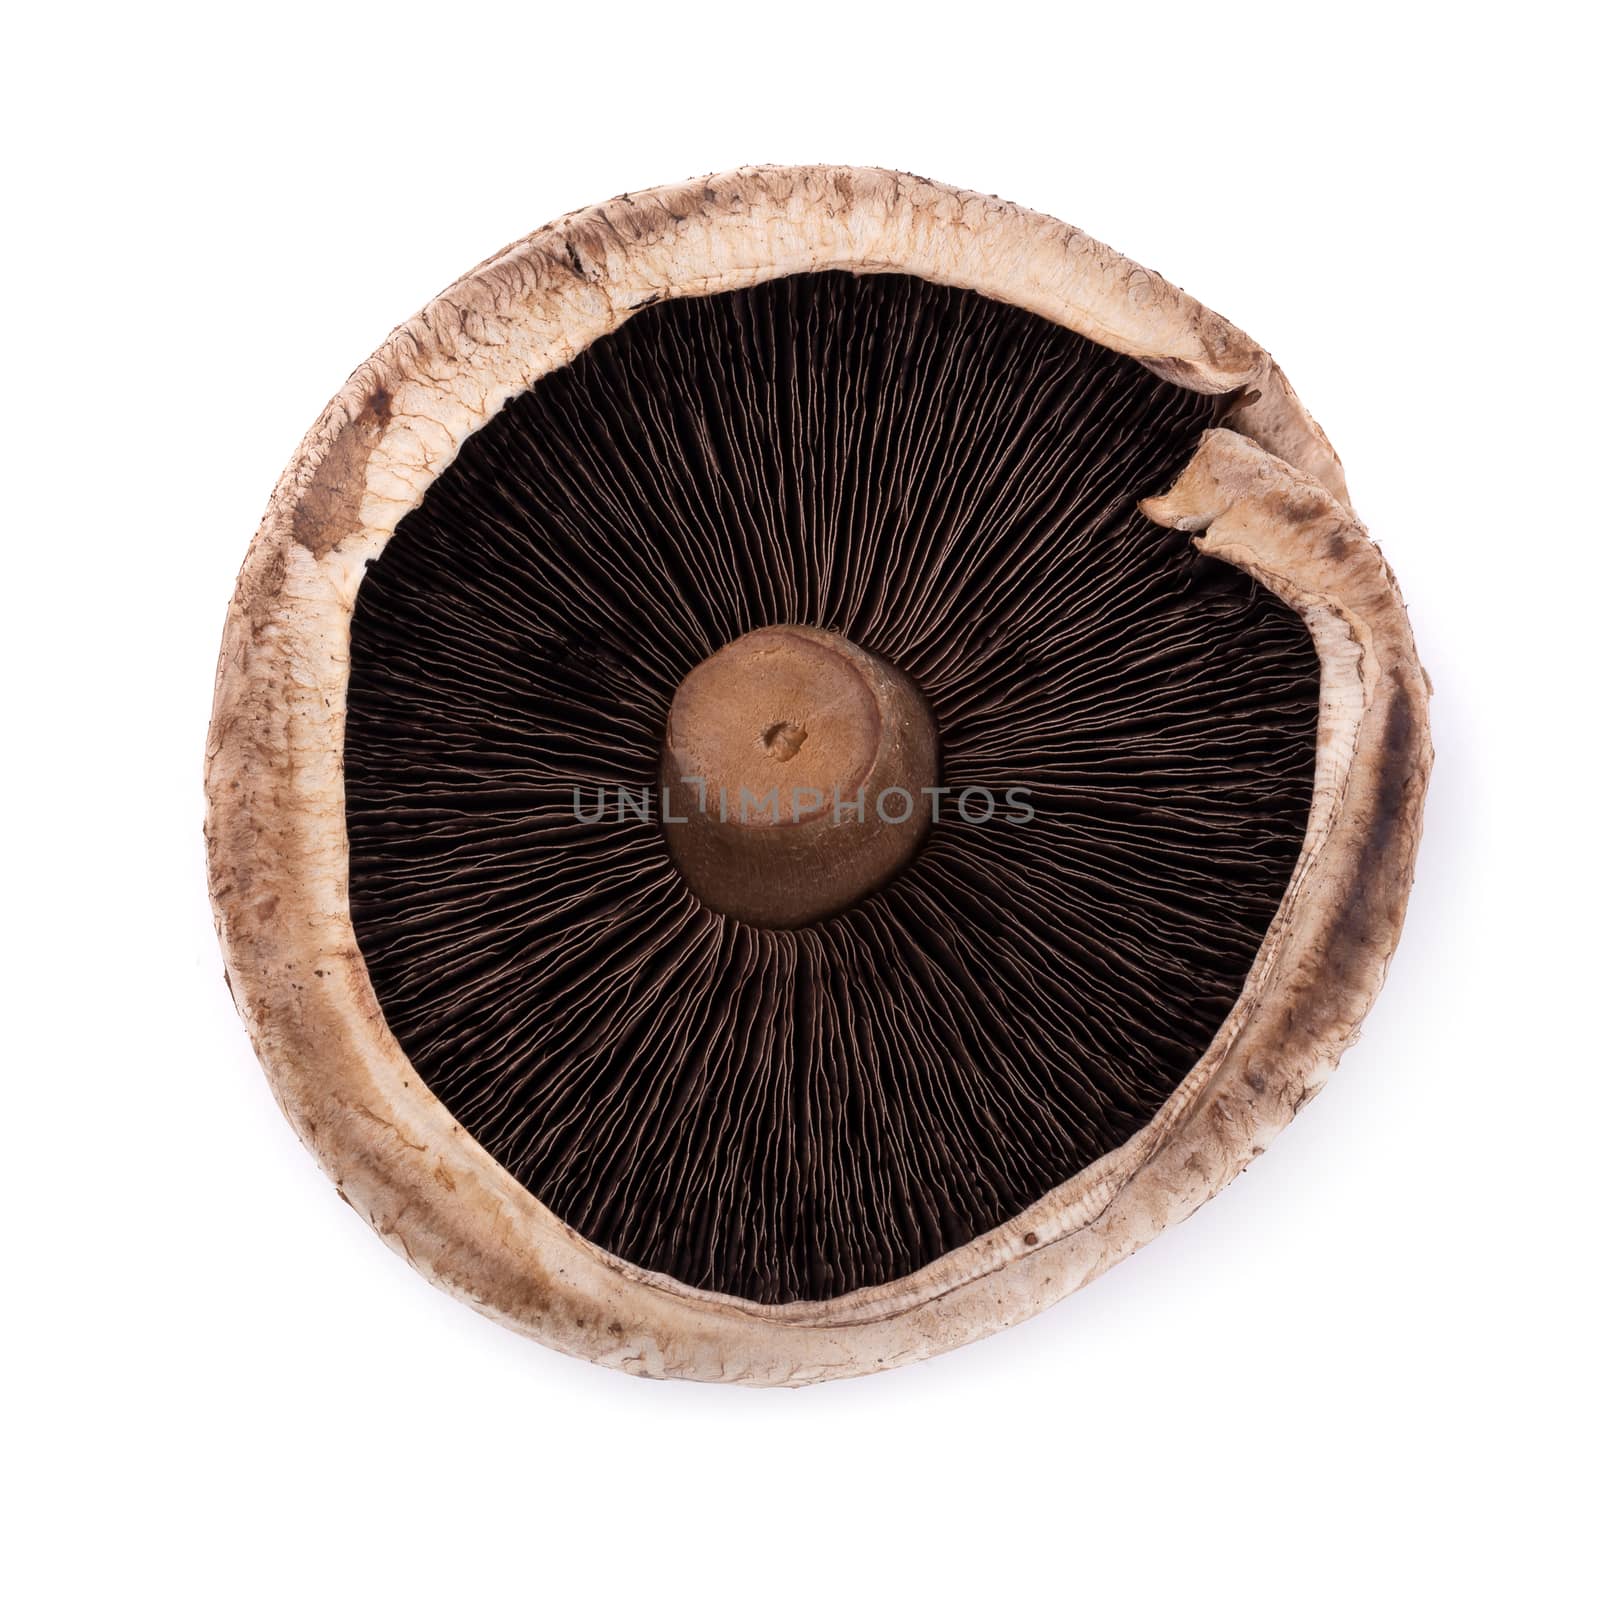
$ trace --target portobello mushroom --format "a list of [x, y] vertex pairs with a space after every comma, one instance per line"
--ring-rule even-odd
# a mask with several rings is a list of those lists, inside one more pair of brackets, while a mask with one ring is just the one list
[[987, 1334], [1060, 1299], [1220, 1190], [1324, 1082], [1373, 1001], [1402, 925], [1430, 760], [1426, 685], [1394, 578], [1350, 507], [1337, 457], [1266, 353], [1167, 283], [1063, 225], [990, 198], [870, 168], [753, 169], [616, 200], [543, 228], [453, 285], [357, 371], [290, 462], [245, 563], [223, 645], [207, 770], [211, 887], [231, 985], [281, 1105], [348, 1200], [430, 1278], [497, 1318], [565, 1351], [647, 1375], [793, 1384], [884, 1369]]

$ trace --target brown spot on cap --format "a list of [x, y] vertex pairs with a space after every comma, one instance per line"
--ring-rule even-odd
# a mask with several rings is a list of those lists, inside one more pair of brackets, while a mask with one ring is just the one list
[[318, 558], [331, 551], [360, 527], [361, 502], [365, 491], [367, 465], [392, 416], [392, 401], [388, 390], [379, 385], [356, 416], [338, 433], [294, 511], [292, 527], [295, 540]]

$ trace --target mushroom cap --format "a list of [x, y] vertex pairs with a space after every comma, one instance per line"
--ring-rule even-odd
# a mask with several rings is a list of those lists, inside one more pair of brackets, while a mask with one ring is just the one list
[[[1429, 764], [1427, 689], [1394, 577], [1350, 508], [1338, 459], [1268, 355], [1240, 332], [1161, 280], [1069, 227], [997, 200], [870, 168], [757, 168], [617, 199], [542, 228], [455, 283], [361, 366], [304, 440], [280, 482], [243, 568], [224, 636], [206, 764], [211, 892], [231, 986], [282, 1108], [346, 1199], [427, 1276], [490, 1315], [565, 1351], [641, 1374], [785, 1385], [876, 1371], [949, 1348], [1031, 1315], [1097, 1275], [1224, 1187], [1324, 1083], [1381, 987], [1409, 893]], [[905, 273], [1012, 303], [1137, 360], [1174, 385], [1240, 399], [1166, 493], [1143, 503], [1146, 515], [1256, 578], [1304, 618], [1322, 669], [1314, 793], [1304, 841], [1284, 899], [1226, 1023], [1154, 1117], [1130, 1139], [1005, 1223], [902, 1278], [828, 1299], [770, 1305], [697, 1289], [609, 1254], [566, 1225], [484, 1151], [421, 1080], [388, 1027], [351, 924], [342, 760], [352, 612], [364, 570], [468, 438], [510, 399], [660, 298], [702, 295], [819, 269]]]

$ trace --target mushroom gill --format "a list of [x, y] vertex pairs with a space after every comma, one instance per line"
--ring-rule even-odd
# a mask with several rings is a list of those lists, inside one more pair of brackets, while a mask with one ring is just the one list
[[[465, 442], [365, 573], [353, 614], [344, 761], [352, 923], [385, 1020], [416, 1070], [475, 1141], [572, 1229], [624, 1261], [702, 1289], [771, 1304], [825, 1299], [904, 1277], [1019, 1214], [1147, 1125], [1228, 1018], [1283, 897], [1305, 835], [1316, 751], [1319, 658], [1301, 618], [1244, 574], [1142, 516], [1136, 502], [1169, 486], [1229, 401], [1193, 392], [1028, 310], [916, 277], [825, 271], [652, 305], [514, 398]], [[672, 776], [704, 779], [708, 750], [735, 776], [869, 774], [863, 820], [822, 813], [809, 839], [671, 806]], [[885, 822], [875, 798], [899, 788], [920, 810]]]

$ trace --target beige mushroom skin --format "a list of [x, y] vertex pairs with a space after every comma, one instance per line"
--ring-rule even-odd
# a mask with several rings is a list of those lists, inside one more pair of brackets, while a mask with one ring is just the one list
[[[487, 1314], [558, 1349], [636, 1374], [789, 1386], [882, 1370], [949, 1349], [1032, 1315], [1095, 1277], [1227, 1185], [1325, 1082], [1374, 1001], [1402, 928], [1429, 773], [1428, 688], [1394, 576], [1349, 505], [1339, 461], [1270, 357], [1243, 334], [1158, 277], [1069, 227], [995, 199], [872, 168], [754, 168], [620, 198], [552, 223], [475, 269], [393, 334], [324, 411], [284, 473], [247, 557], [226, 622], [206, 764], [210, 888], [231, 988], [284, 1113], [351, 1204], [426, 1276]], [[386, 1025], [351, 928], [341, 766], [351, 615], [363, 570], [468, 437], [513, 396], [660, 297], [711, 294], [799, 271], [905, 272], [1009, 301], [1140, 360], [1172, 382], [1201, 391], [1255, 394], [1203, 443], [1171, 491], [1143, 505], [1155, 522], [1196, 534], [1200, 549], [1249, 571], [1304, 616], [1321, 660], [1322, 694], [1312, 815], [1290, 886], [1237, 1003], [1206, 1053], [1142, 1132], [1010, 1221], [906, 1278], [827, 1301], [769, 1306], [700, 1291], [617, 1260], [564, 1225], [480, 1149], [418, 1077]]]

